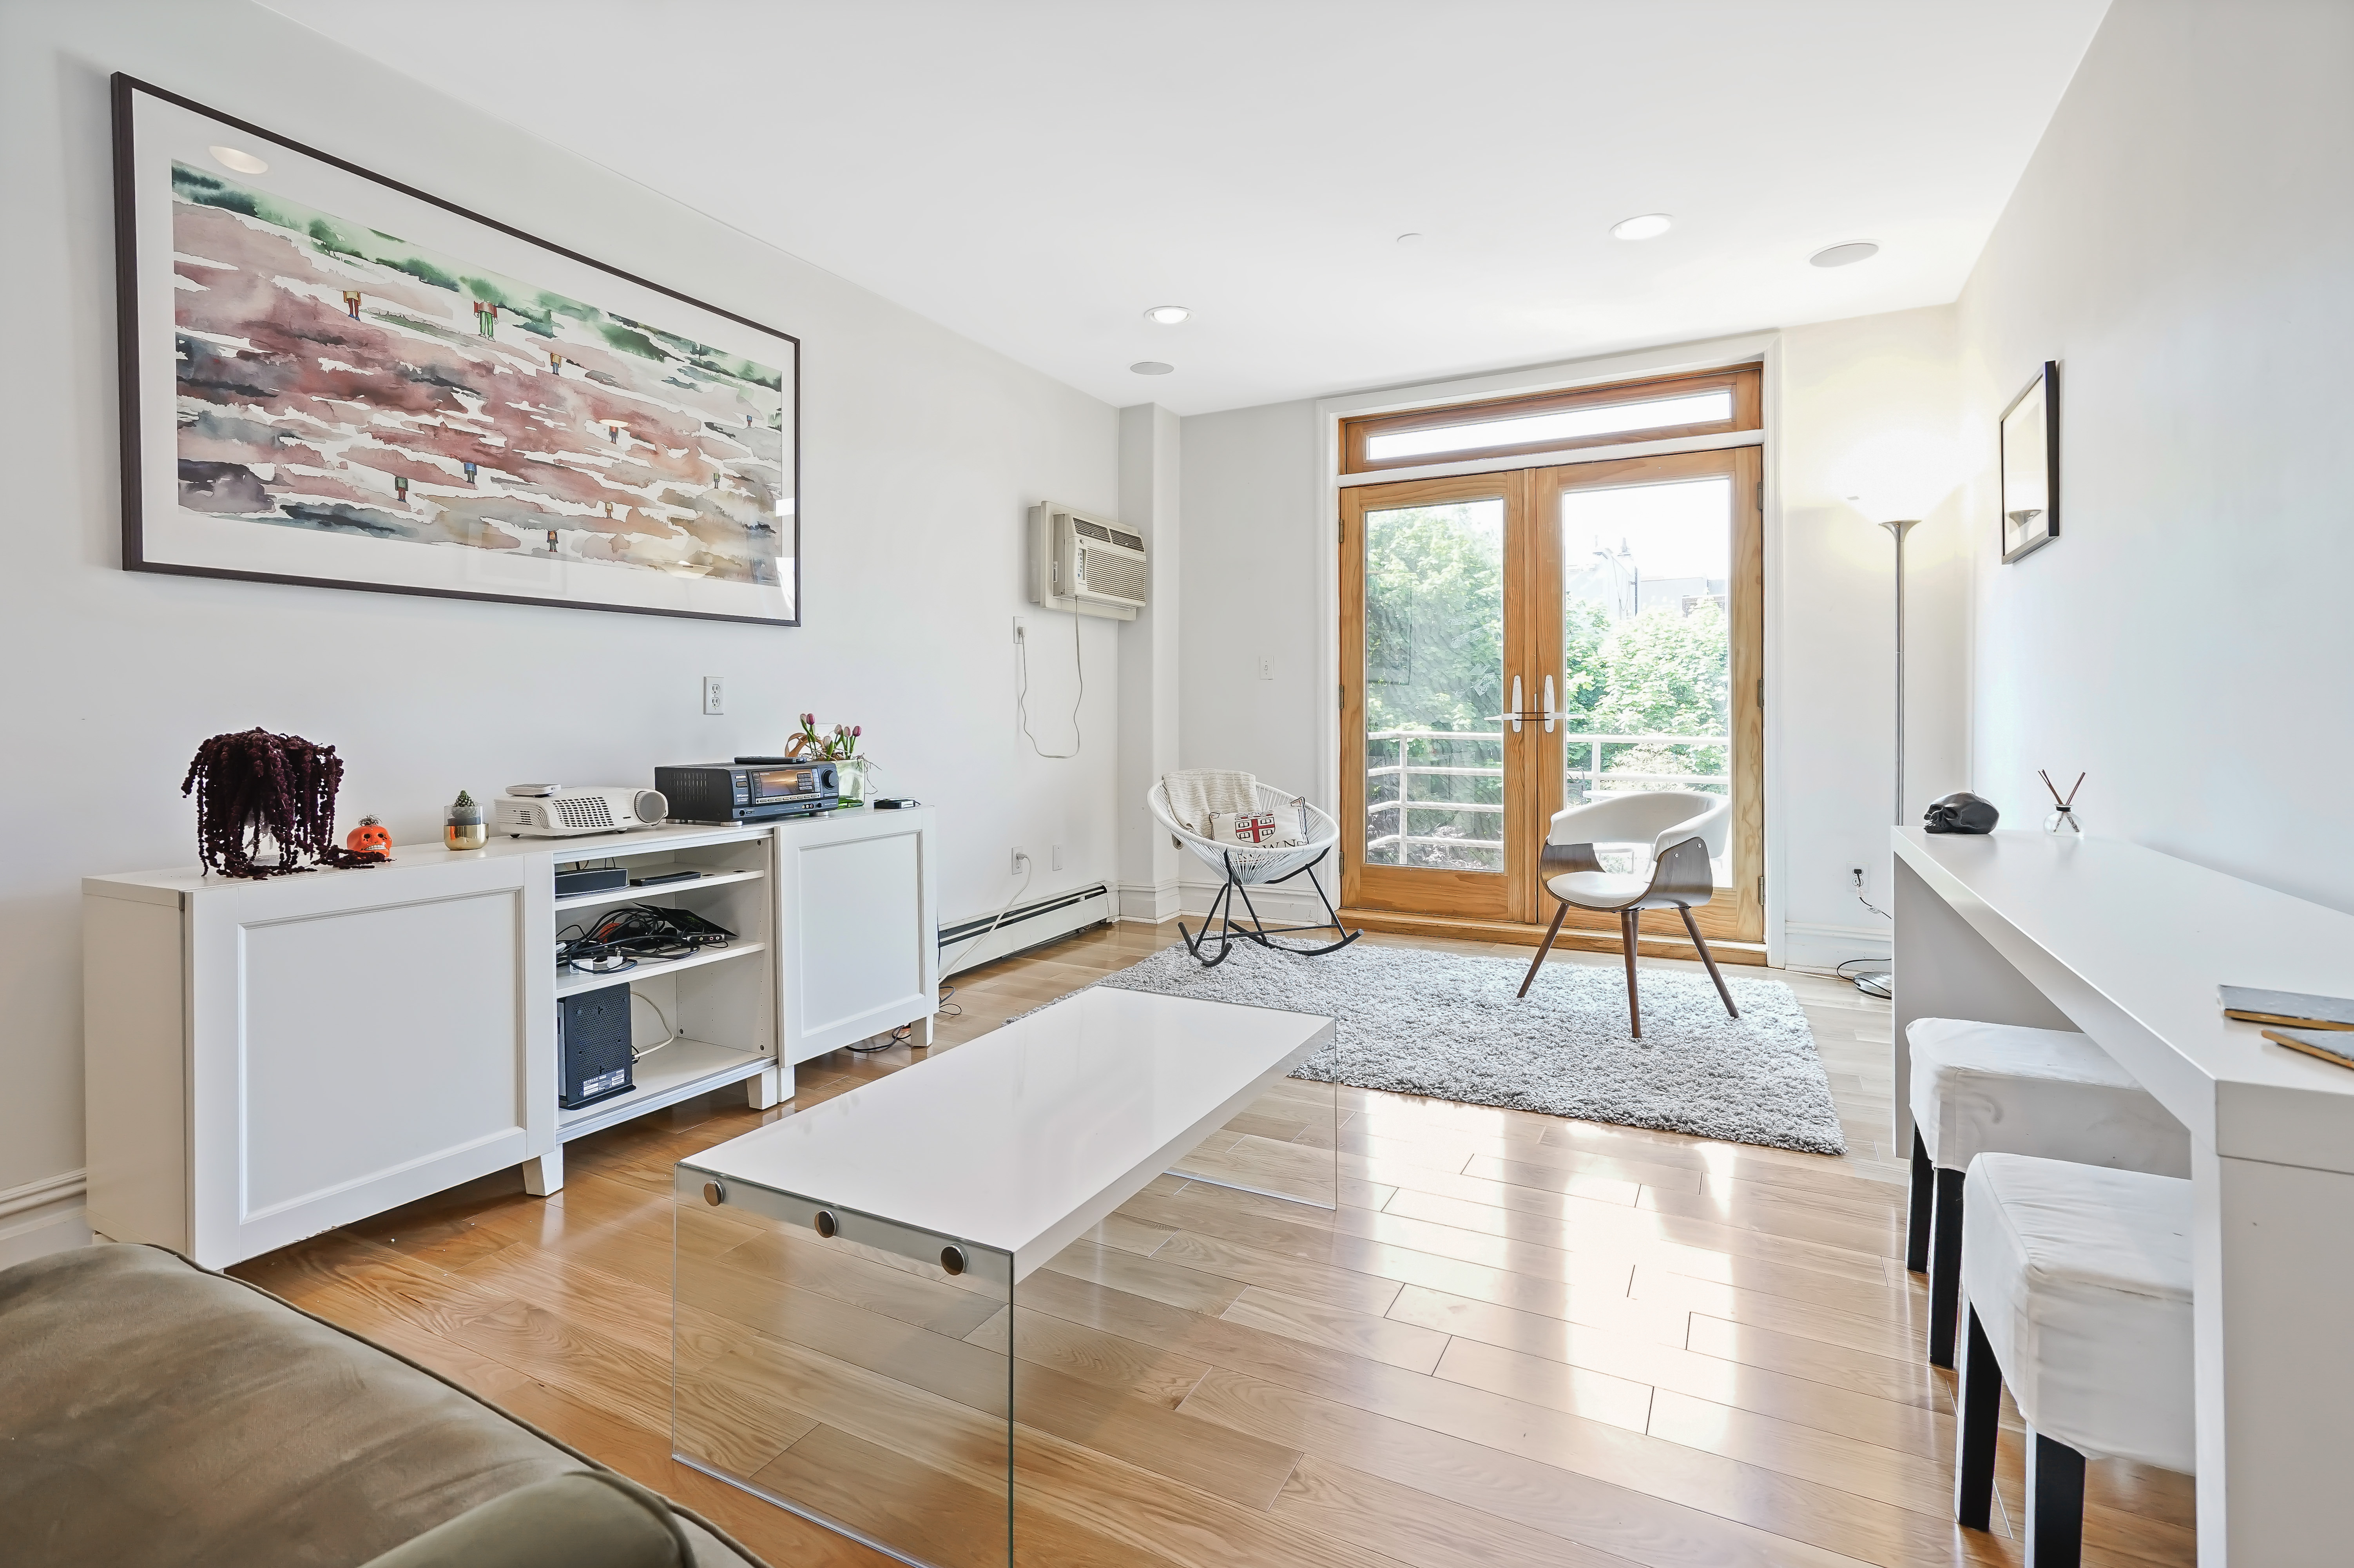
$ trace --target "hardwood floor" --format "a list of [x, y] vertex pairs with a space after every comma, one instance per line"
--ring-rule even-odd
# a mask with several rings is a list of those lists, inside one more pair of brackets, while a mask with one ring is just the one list
[[[1887, 1146], [1890, 1010], [1833, 980], [1791, 973], [1827, 1066], [1851, 1152], [1836, 1159], [1341, 1087], [1337, 1213], [1165, 1176], [1019, 1287], [1014, 1314], [911, 1279], [835, 1279], [787, 1239], [744, 1231], [726, 1254], [857, 1347], [864, 1322], [916, 1323], [958, 1356], [1017, 1344], [1023, 1562], [1214, 1568], [1303, 1563], [1336, 1568], [2017, 1563], [2022, 1461], [2016, 1412], [2008, 1410], [1994, 1533], [1962, 1531], [1950, 1521], [1953, 1380], [1924, 1359], [1925, 1287], [1901, 1266], [1904, 1165]], [[884, 1564], [887, 1559], [671, 1460], [672, 1163], [769, 1119], [731, 1092], [678, 1107], [569, 1145], [562, 1192], [530, 1199], [514, 1171], [242, 1265], [235, 1273], [410, 1356], [719, 1522], [774, 1564]], [[918, 1494], [941, 1562], [985, 1562], [991, 1499], [931, 1420], [891, 1421], [905, 1385], [868, 1372], [824, 1388], [810, 1365], [777, 1365], [794, 1393], [746, 1414], [742, 1460], [792, 1486]], [[1173, 940], [1173, 930], [1119, 927], [962, 976], [937, 1049], [949, 1049]], [[2109, 1462], [2091, 1467], [2087, 1563], [2188, 1565], [2195, 1560], [2189, 1478]], [[1329, 1090], [1288, 1080], [1219, 1134], [1224, 1159], [1271, 1158], [1333, 1138]], [[797, 1103], [810, 1105], [921, 1061], [904, 1047], [805, 1064]], [[1369, 935], [1366, 942], [1494, 952], [1525, 962], [1525, 949]], [[1617, 964], [1615, 957], [1557, 952], [1553, 962]], [[908, 1378], [957, 1378], [953, 1356]]]

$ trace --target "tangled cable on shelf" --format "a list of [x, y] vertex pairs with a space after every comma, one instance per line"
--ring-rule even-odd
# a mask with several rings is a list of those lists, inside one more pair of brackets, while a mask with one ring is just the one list
[[610, 909], [585, 927], [577, 922], [559, 930], [556, 956], [559, 967], [588, 974], [620, 974], [637, 967], [640, 959], [657, 960], [680, 959], [703, 950], [724, 948], [737, 934], [691, 911], [644, 905], [630, 905]]

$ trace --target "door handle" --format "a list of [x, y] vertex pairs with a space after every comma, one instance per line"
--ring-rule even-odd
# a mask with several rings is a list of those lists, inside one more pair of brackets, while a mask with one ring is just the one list
[[1510, 716], [1511, 728], [1516, 734], [1522, 728], [1522, 713], [1523, 703], [1522, 679], [1516, 676], [1513, 680]]
[[1543, 693], [1543, 718], [1545, 732], [1550, 734], [1553, 731], [1557, 715], [1555, 709], [1555, 692], [1553, 676], [1549, 673], [1544, 677]]

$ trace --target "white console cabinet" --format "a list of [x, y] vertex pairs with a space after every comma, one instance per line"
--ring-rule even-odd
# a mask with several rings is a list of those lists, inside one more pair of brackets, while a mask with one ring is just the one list
[[[499, 840], [475, 853], [399, 845], [389, 865], [242, 883], [184, 871], [87, 877], [83, 885], [89, 1210], [92, 1230], [116, 1240], [161, 1242], [219, 1267], [482, 1176], [521, 1165], [528, 1190], [544, 1195], [561, 1187], [563, 1142], [737, 1082], [757, 1107], [790, 1098], [793, 1062], [906, 1023], [927, 1043], [938, 991], [935, 814], [858, 810], [768, 825], [669, 828], [568, 840]], [[559, 931], [631, 902], [685, 906], [738, 933], [727, 947], [609, 977], [558, 972], [553, 956]], [[631, 1093], [573, 1110], [558, 1107], [557, 1013], [560, 995], [627, 982], [640, 1048], [676, 1036], [639, 1059]], [[557, 868], [617, 864], [637, 878], [694, 869], [696, 879], [557, 897]]]

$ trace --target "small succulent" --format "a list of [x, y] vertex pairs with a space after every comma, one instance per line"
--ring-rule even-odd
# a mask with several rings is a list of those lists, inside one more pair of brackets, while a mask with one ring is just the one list
[[477, 804], [468, 789], [461, 789], [454, 802], [455, 807], [461, 809], [472, 809]]

